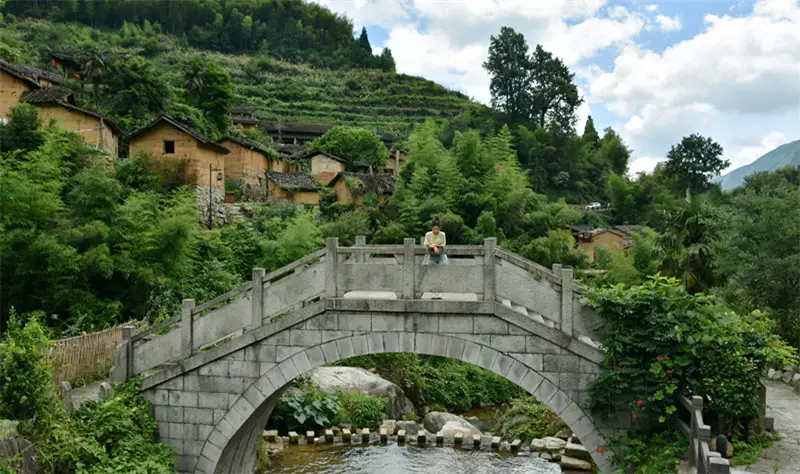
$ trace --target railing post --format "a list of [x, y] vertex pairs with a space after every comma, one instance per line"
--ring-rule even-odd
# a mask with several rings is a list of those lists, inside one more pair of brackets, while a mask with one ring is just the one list
[[[132, 341], [134, 326], [124, 326], [122, 330], [122, 337], [125, 342], [124, 356], [124, 380], [121, 381], [127, 381], [133, 374], [133, 346]], [[115, 380], [115, 382], [120, 382], [120, 380]]]
[[326, 297], [331, 298], [338, 297], [337, 284], [338, 262], [338, 254], [337, 250], [338, 246], [338, 238], [334, 237], [330, 237], [326, 239], [326, 265], [325, 270], [326, 288]]
[[562, 268], [560, 273], [562, 285], [561, 296], [561, 331], [572, 337], [573, 333], [573, 294], [574, 290], [573, 285], [573, 269], [564, 269]]
[[702, 443], [710, 443], [710, 434], [707, 429], [704, 429], [702, 421], [703, 399], [701, 396], [694, 395], [691, 397], [692, 407], [692, 447], [694, 451], [693, 454], [695, 464], [698, 468], [702, 468], [706, 463], [704, 459], [702, 459], [703, 454]]
[[403, 272], [403, 298], [410, 300], [415, 298], [415, 258], [414, 251], [415, 239], [411, 238], [405, 238], [404, 243]]
[[561, 278], [562, 274], [562, 270], [563, 268], [562, 264], [554, 263], [552, 266], [552, 273], [558, 277]]
[[495, 276], [496, 270], [495, 266], [496, 256], [496, 247], [497, 239], [493, 237], [484, 239], [484, 269], [483, 273], [484, 283], [484, 301], [494, 302], [496, 298], [496, 280]]
[[[362, 251], [355, 251], [353, 254], [353, 258], [355, 263], [365, 263], [365, 253]], [[366, 236], [358, 235], [355, 239], [355, 247], [364, 247], [366, 244]]]
[[249, 329], [254, 329], [261, 326], [263, 317], [263, 299], [265, 268], [254, 268], [252, 271], [252, 287], [251, 294], [252, 300], [251, 302], [252, 306], [251, 319]]
[[181, 307], [181, 354], [184, 359], [192, 355], [193, 343], [193, 310], [195, 306], [195, 299], [183, 299]]

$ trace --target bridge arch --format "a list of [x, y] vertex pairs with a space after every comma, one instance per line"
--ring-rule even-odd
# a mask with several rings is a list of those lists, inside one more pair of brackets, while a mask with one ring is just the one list
[[601, 472], [611, 472], [610, 455], [598, 453], [596, 449], [605, 444], [603, 434], [590, 415], [574, 397], [560, 387], [558, 381], [552, 380], [553, 375], [537, 370], [525, 356], [510, 355], [504, 349], [456, 335], [404, 332], [371, 332], [341, 337], [308, 347], [278, 363], [255, 380], [236, 398], [208, 436], [200, 453], [194, 472], [210, 474], [215, 473], [252, 472], [258, 439], [275, 405], [286, 387], [297, 377], [315, 368], [355, 356], [404, 352], [447, 357], [476, 365], [502, 376], [529, 392], [560, 416], [589, 451]]

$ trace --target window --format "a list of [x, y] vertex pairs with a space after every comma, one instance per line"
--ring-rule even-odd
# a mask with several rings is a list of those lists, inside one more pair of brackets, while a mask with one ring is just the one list
[[164, 144], [164, 154], [175, 154], [175, 142], [173, 141], [166, 141], [165, 139]]

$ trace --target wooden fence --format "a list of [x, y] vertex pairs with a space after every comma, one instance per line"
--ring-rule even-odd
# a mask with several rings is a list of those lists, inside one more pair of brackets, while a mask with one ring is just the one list
[[703, 398], [695, 395], [690, 398], [685, 396], [680, 396], [679, 399], [683, 409], [688, 413], [688, 419], [679, 419], [679, 427], [689, 441], [689, 465], [699, 474], [730, 474], [729, 460], [721, 458], [719, 453], [711, 451], [710, 446], [711, 429], [703, 420]]
[[118, 326], [101, 331], [65, 339], [54, 341], [48, 354], [53, 370], [53, 381], [57, 384], [64, 380], [74, 384], [78, 381], [90, 382], [108, 377], [114, 358], [117, 345], [121, 343], [123, 335], [123, 326]]

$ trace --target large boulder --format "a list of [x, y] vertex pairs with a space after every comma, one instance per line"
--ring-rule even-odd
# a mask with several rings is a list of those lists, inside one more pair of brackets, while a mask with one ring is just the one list
[[437, 433], [443, 429], [446, 425], [450, 424], [449, 430], [454, 430], [457, 425], [463, 429], [462, 433], [466, 436], [467, 432], [471, 435], [482, 435], [481, 431], [473, 425], [459, 416], [443, 412], [430, 412], [424, 417], [423, 424], [425, 429], [433, 433]]
[[401, 419], [403, 414], [415, 411], [412, 403], [405, 395], [401, 388], [395, 384], [384, 379], [379, 376], [361, 368], [345, 367], [319, 367], [308, 374], [309, 382], [321, 390], [329, 392], [339, 390], [348, 393], [357, 393], [389, 398], [385, 413], [386, 417], [392, 419]]

